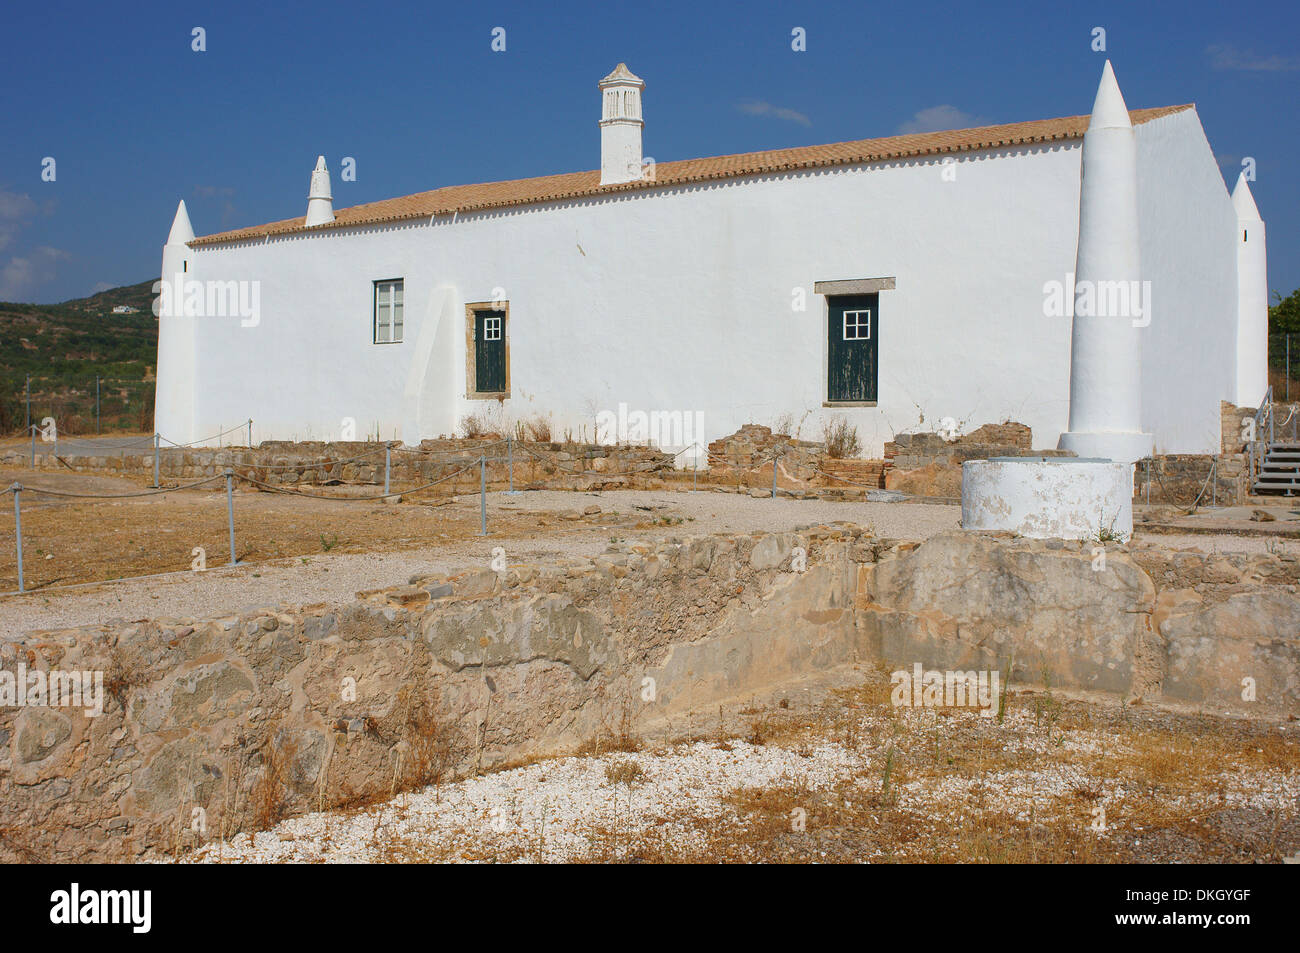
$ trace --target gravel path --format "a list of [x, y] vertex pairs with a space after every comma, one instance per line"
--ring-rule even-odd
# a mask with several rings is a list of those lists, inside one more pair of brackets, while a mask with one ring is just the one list
[[[493, 546], [504, 545], [512, 563], [555, 556], [593, 556], [603, 551], [615, 533], [622, 539], [720, 532], [786, 531], [809, 524], [844, 521], [870, 526], [879, 536], [919, 539], [959, 528], [960, 507], [952, 505], [754, 499], [745, 495], [704, 491], [698, 493], [636, 490], [593, 493], [536, 490], [513, 496], [495, 492], [489, 496], [489, 530], [493, 513], [537, 511], [564, 514], [595, 504], [605, 513], [634, 516], [648, 520], [667, 518], [682, 522], [641, 530], [605, 527], [597, 520], [560, 524], [564, 530], [558, 534], [500, 535], [475, 540], [439, 542], [436, 546], [397, 552], [350, 554], [325, 554], [189, 573], [149, 577], [0, 598], [0, 635], [9, 636], [123, 619], [204, 617], [280, 604], [347, 603], [357, 591], [401, 584], [415, 573], [441, 572], [486, 562]], [[478, 499], [464, 496], [453, 506], [477, 513]]]

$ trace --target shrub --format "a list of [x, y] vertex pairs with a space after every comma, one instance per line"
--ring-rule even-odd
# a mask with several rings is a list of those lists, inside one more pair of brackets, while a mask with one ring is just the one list
[[841, 417], [827, 423], [823, 429], [823, 439], [830, 457], [838, 459], [855, 457], [862, 449], [858, 434], [857, 428], [851, 425], [846, 419]]
[[462, 418], [460, 426], [463, 437], [470, 439], [481, 438], [488, 434], [490, 427], [489, 421], [481, 414], [471, 414]]
[[549, 416], [536, 415], [525, 422], [524, 428], [528, 438], [533, 441], [547, 443], [551, 442], [552, 436], [551, 420]]

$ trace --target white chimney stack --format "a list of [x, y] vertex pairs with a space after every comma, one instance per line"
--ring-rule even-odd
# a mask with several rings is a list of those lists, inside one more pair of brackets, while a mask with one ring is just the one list
[[1141, 432], [1141, 329], [1151, 318], [1151, 303], [1141, 278], [1138, 217], [1136, 137], [1110, 61], [1106, 62], [1082, 148], [1080, 205], [1071, 350], [1069, 431], [1061, 435], [1059, 447], [1083, 457], [1109, 459], [1119, 463], [1131, 463], [1152, 453], [1153, 435]]
[[333, 210], [330, 179], [324, 156], [319, 156], [310, 180], [309, 199], [305, 225], [310, 227], [333, 222], [335, 218]]
[[643, 127], [641, 95], [645, 85], [642, 80], [630, 72], [624, 63], [619, 63], [615, 69], [599, 83], [602, 98], [601, 139], [601, 185], [619, 184], [639, 180], [642, 176], [642, 131]]
[[1263, 400], [1267, 387], [1268, 311], [1267, 265], [1265, 241], [1265, 228], [1243, 171], [1231, 195], [1237, 218], [1237, 279], [1238, 301], [1236, 403], [1240, 406], [1255, 407]]

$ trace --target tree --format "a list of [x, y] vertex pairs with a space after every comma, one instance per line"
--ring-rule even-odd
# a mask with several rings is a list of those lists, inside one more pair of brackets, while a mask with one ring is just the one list
[[1273, 294], [1276, 303], [1269, 308], [1269, 334], [1300, 333], [1300, 289], [1297, 289], [1284, 299], [1276, 289]]

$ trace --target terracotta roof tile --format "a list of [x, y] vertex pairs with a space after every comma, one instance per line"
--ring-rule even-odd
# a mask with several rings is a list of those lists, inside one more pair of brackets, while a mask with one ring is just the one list
[[[1082, 138], [1090, 118], [1085, 115], [948, 131], [943, 131], [661, 163], [656, 164], [654, 180], [602, 186], [598, 170], [488, 183], [453, 186], [336, 210], [334, 222], [312, 227], [312, 232], [393, 222], [466, 212], [769, 173], [1005, 147]], [[292, 219], [200, 237], [188, 244], [202, 246], [307, 232], [303, 216]], [[1189, 104], [1130, 111], [1134, 125], [1193, 108]]]

